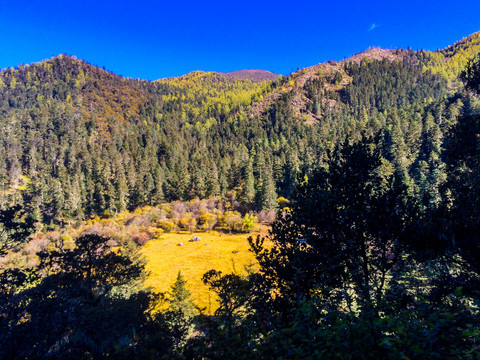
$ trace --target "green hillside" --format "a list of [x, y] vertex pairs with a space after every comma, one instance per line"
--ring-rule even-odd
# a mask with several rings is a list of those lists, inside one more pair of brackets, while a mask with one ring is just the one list
[[0, 143], [0, 204], [25, 203], [42, 223], [118, 212], [167, 201], [223, 196], [233, 189], [242, 211], [275, 209], [277, 196], [291, 198], [298, 172], [307, 172], [320, 164], [344, 137], [354, 140], [363, 132], [371, 134], [386, 129], [392, 139], [386, 150], [386, 159], [395, 167], [401, 166], [417, 191], [426, 186], [418, 172], [433, 154], [441, 152], [439, 146], [426, 146], [427, 132], [438, 132], [439, 138], [461, 111], [462, 98], [456, 95], [448, 97], [451, 84], [437, 73], [451, 79], [457, 75], [468, 57], [477, 53], [477, 33], [443, 50], [432, 53], [395, 50], [373, 49], [338, 63], [329, 62], [301, 70], [271, 82], [235, 78], [219, 73], [193, 72], [181, 77], [158, 80], [153, 82], [124, 78], [69, 56], [60, 56], [39, 63], [3, 70], [0, 74], [0, 120], [2, 132]]

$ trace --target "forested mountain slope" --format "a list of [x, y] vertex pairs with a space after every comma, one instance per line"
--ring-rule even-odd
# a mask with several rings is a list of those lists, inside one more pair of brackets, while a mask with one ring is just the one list
[[463, 109], [463, 97], [450, 91], [449, 82], [459, 71], [457, 58], [464, 59], [478, 50], [478, 33], [438, 53], [374, 49], [337, 63], [329, 62], [301, 70], [271, 82], [250, 80], [217, 73], [193, 72], [181, 77], [158, 80], [153, 82], [124, 78], [69, 56], [59, 56], [39, 63], [3, 70], [0, 75], [0, 204], [24, 203], [44, 222], [115, 212], [164, 201], [221, 196], [232, 190], [244, 209], [275, 209], [277, 196], [290, 197], [297, 181], [297, 174], [321, 165], [335, 146], [346, 138], [354, 141], [363, 133], [373, 134], [383, 129], [386, 133], [384, 156], [386, 168], [401, 169], [412, 191], [422, 197], [431, 197], [442, 181], [441, 138]]
[[422, 55], [426, 63], [424, 71], [428, 69], [435, 73], [439, 73], [450, 80], [455, 79], [458, 75], [465, 67], [468, 61], [477, 55], [480, 51], [480, 32], [477, 32], [443, 49], [438, 50], [434, 52], [422, 51]]

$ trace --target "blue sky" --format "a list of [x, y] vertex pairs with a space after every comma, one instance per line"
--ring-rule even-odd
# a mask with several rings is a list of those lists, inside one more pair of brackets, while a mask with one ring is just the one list
[[149, 1], [143, 0], [123, 1], [7, 0], [0, 0], [0, 69], [38, 61], [63, 53], [75, 56], [124, 76], [154, 80], [164, 77], [181, 75], [194, 70], [217, 71], [231, 71], [249, 68], [265, 69], [281, 74], [287, 74], [297, 69], [330, 60], [340, 60], [373, 46], [435, 50], [446, 46], [480, 29], [480, 0], [435, 1], [334, 1], [250, 1]]

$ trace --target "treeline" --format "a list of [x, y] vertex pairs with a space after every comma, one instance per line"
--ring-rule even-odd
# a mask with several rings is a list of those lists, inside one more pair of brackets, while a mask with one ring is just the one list
[[69, 57], [59, 57], [46, 62], [3, 71], [2, 108], [1, 166], [2, 203], [26, 203], [43, 223], [71, 218], [82, 218], [92, 214], [115, 213], [145, 205], [155, 205], [165, 201], [222, 196], [234, 188], [248, 208], [270, 210], [275, 208], [278, 194], [288, 195], [292, 185], [282, 183], [285, 178], [294, 178], [300, 162], [297, 158], [309, 150], [308, 143], [313, 144], [306, 127], [299, 139], [299, 126], [294, 119], [287, 119], [288, 108], [281, 115], [273, 108], [272, 115], [261, 121], [247, 117], [248, 104], [264, 91], [267, 84], [225, 80], [217, 74], [208, 74], [152, 83], [120, 78]]

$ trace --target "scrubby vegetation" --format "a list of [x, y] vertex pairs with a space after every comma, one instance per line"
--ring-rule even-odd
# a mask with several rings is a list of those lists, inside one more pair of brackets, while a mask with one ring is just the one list
[[32, 216], [28, 216], [17, 207], [6, 210], [0, 214], [0, 221], [9, 229], [4, 231], [2, 244], [3, 248], [3, 263], [8, 266], [26, 267], [38, 264], [39, 260], [37, 255], [40, 251], [56, 248], [71, 248], [75, 246], [74, 239], [85, 233], [94, 234], [110, 239], [118, 244], [130, 243], [143, 246], [153, 239], [165, 238], [168, 233], [188, 240], [198, 233], [208, 235], [213, 229], [215, 234], [246, 234], [239, 237], [245, 240], [250, 232], [257, 227], [258, 222], [268, 224], [274, 220], [275, 212], [246, 213], [243, 217], [238, 210], [225, 210], [225, 206], [231, 206], [229, 202], [212, 198], [207, 200], [196, 199], [186, 202], [177, 201], [170, 203], [164, 203], [157, 207], [146, 206], [131, 212], [126, 211], [115, 216], [106, 215], [102, 218], [96, 217], [86, 221], [73, 221], [63, 227], [48, 227], [40, 228], [38, 222], [34, 239], [24, 246], [18, 239], [26, 239], [30, 231], [36, 229]]

